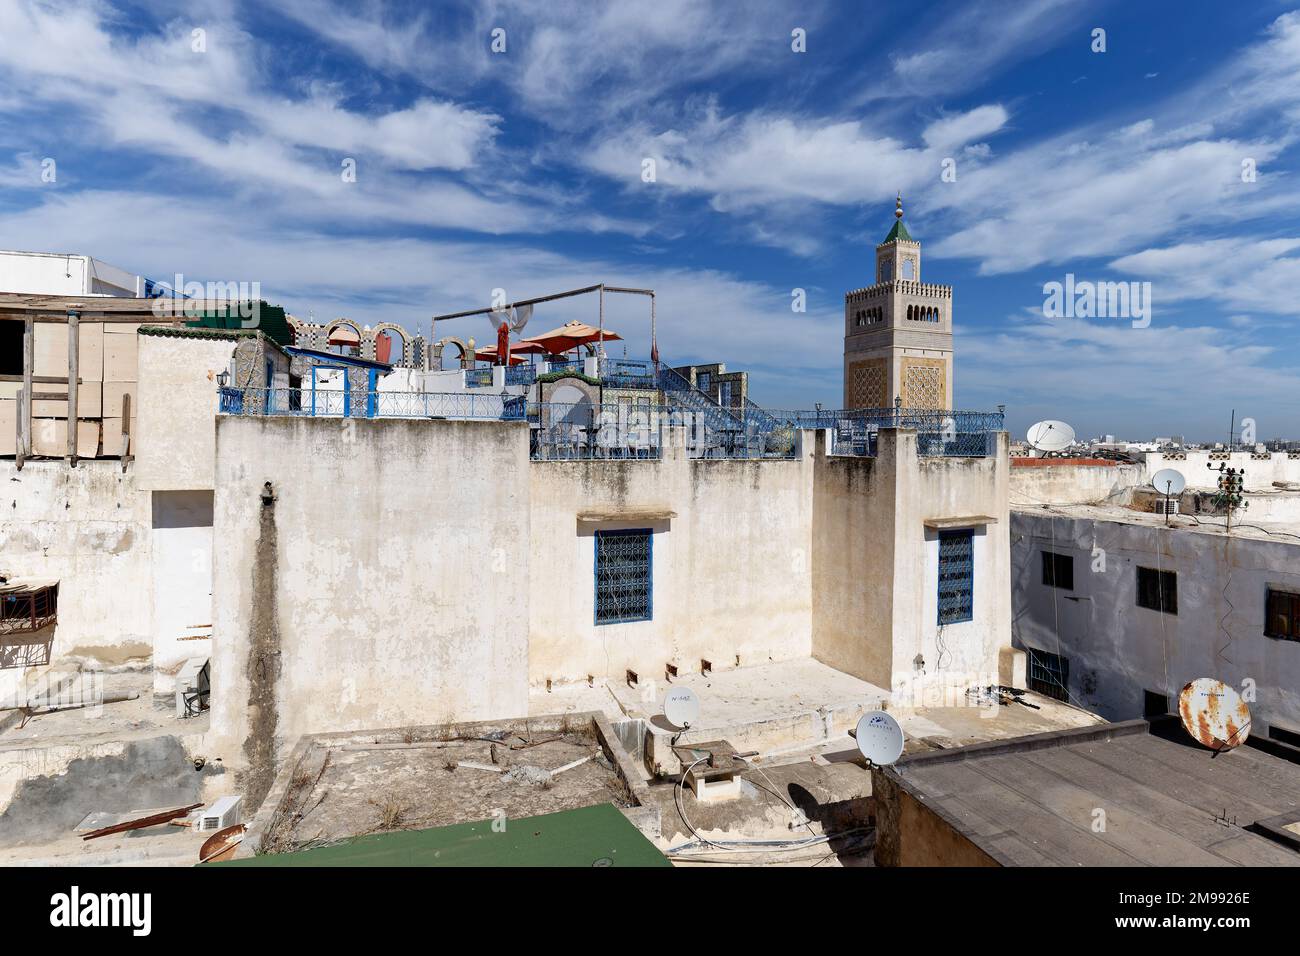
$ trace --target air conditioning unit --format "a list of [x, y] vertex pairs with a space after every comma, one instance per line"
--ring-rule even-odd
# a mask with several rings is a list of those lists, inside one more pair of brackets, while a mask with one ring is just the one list
[[196, 716], [209, 708], [210, 678], [209, 658], [194, 657], [187, 660], [178, 673], [175, 688], [176, 717], [181, 718]]
[[241, 823], [242, 796], [226, 796], [218, 799], [209, 807], [202, 809], [195, 815], [193, 829], [200, 831], [215, 831]]
[[1178, 497], [1164, 498], [1155, 499], [1155, 513], [1161, 515], [1174, 515], [1179, 514], [1179, 501]]

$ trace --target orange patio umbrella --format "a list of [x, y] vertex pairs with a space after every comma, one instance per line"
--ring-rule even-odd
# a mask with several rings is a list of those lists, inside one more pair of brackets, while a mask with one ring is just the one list
[[602, 333], [597, 327], [575, 320], [567, 323], [563, 326], [538, 335], [522, 339], [523, 343], [532, 343], [542, 346], [548, 354], [559, 355], [593, 342], [613, 340], [621, 340], [622, 336], [615, 332], [607, 329]]

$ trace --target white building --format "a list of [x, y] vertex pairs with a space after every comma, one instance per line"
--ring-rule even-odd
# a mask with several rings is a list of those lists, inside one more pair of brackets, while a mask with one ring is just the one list
[[[1218, 454], [1223, 462], [1246, 467], [1248, 507], [1234, 514], [1230, 535], [1224, 514], [1189, 514], [1212, 499], [1217, 473], [1205, 467], [1212, 454], [1191, 452], [1181, 456], [1148, 455], [1146, 465], [1108, 463], [1013, 466], [1011, 544], [1015, 644], [1028, 652], [1029, 686], [1118, 720], [1176, 711], [1179, 690], [1198, 676], [1219, 679], [1241, 690], [1252, 710], [1253, 734], [1300, 744], [1300, 493], [1272, 488], [1272, 481], [1300, 481], [1300, 455]], [[1178, 516], [1156, 515], [1157, 497], [1149, 487], [1149, 471], [1177, 464], [1188, 480]]]
[[45, 295], [134, 297], [149, 298], [153, 289], [151, 280], [87, 255], [68, 253], [49, 253], [0, 250], [0, 292]]

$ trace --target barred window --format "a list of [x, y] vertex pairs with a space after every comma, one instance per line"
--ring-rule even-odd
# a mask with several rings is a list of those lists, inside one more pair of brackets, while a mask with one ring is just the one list
[[1137, 606], [1173, 615], [1177, 615], [1177, 576], [1175, 571], [1166, 571], [1138, 566], [1137, 571]]
[[652, 619], [652, 532], [648, 529], [597, 531], [595, 538], [595, 623], [602, 624], [648, 620]]
[[1033, 648], [1027, 648], [1027, 684], [1029, 689], [1054, 699], [1068, 702], [1069, 661], [1065, 657]]
[[973, 620], [973, 531], [969, 529], [939, 532], [938, 594], [938, 623], [942, 625], [969, 621]]
[[1266, 599], [1265, 635], [1274, 638], [1300, 641], [1300, 594], [1268, 589]]

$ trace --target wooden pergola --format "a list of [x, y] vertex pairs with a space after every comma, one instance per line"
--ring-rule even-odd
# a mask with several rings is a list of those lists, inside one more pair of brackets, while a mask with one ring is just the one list
[[[232, 302], [213, 300], [31, 295], [15, 293], [0, 293], [0, 321], [23, 321], [22, 370], [20, 375], [0, 375], [0, 381], [22, 383], [17, 408], [19, 427], [16, 461], [19, 468], [32, 453], [32, 402], [39, 400], [67, 401], [67, 460], [74, 465], [77, 459], [78, 386], [83, 383], [78, 374], [80, 321], [178, 326], [209, 311], [231, 308]], [[33, 374], [35, 362], [35, 342], [34, 327], [36, 323], [65, 324], [68, 329], [68, 372], [66, 376], [37, 376]], [[34, 392], [34, 385], [66, 386], [66, 392]]]

